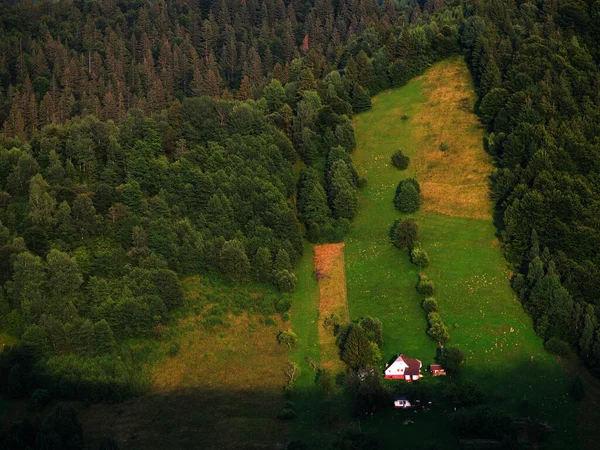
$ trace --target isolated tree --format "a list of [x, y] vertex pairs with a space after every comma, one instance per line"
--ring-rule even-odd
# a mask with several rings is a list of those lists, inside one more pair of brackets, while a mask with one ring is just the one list
[[398, 248], [403, 250], [408, 248], [412, 248], [418, 237], [418, 225], [414, 219], [406, 219], [401, 221], [397, 220], [392, 227], [390, 234], [391, 242]]
[[409, 163], [410, 159], [408, 156], [405, 156], [402, 150], [398, 150], [392, 155], [391, 160], [392, 165], [400, 170], [404, 170], [408, 168]]
[[277, 336], [278, 343], [281, 345], [287, 345], [289, 349], [292, 349], [297, 343], [297, 334], [290, 330], [285, 330], [287, 331], [281, 331]]
[[397, 210], [402, 213], [412, 213], [417, 211], [420, 206], [420, 195], [414, 184], [405, 180], [399, 184], [394, 200], [394, 204]]
[[465, 358], [464, 354], [456, 347], [446, 347], [440, 351], [436, 359], [437, 361], [449, 375], [456, 374], [459, 370], [460, 365], [464, 362]]

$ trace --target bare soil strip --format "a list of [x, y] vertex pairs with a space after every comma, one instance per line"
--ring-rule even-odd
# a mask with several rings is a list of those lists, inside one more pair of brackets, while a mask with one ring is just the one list
[[324, 319], [332, 314], [337, 315], [342, 323], [349, 321], [349, 317], [347, 301], [346, 280], [344, 256], [344, 243], [318, 245], [314, 247], [314, 271], [318, 281], [320, 298], [319, 307], [319, 338], [321, 357], [321, 366], [335, 372], [343, 369], [343, 364], [340, 360], [332, 328], [325, 328], [323, 323]]

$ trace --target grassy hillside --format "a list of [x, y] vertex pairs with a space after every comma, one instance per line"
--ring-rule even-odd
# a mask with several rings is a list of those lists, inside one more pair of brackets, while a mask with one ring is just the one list
[[[474, 95], [468, 71], [462, 60], [454, 59], [439, 63], [401, 89], [384, 92], [374, 99], [372, 110], [357, 116], [354, 123], [358, 145], [353, 157], [355, 166], [368, 185], [361, 191], [359, 213], [346, 240], [346, 259], [349, 307], [351, 318], [369, 315], [380, 318], [384, 326], [384, 359], [389, 359], [402, 352], [421, 359], [425, 365], [434, 360], [436, 344], [426, 336], [427, 323], [414, 287], [417, 280], [417, 268], [409, 263], [407, 254], [396, 249], [388, 241], [388, 231], [394, 220], [400, 217], [392, 203], [396, 185], [403, 177], [416, 176], [423, 187], [423, 206], [415, 216], [420, 228], [420, 240], [431, 257], [431, 265], [425, 271], [434, 281], [441, 314], [451, 334], [451, 344], [460, 348], [468, 356], [461, 377], [475, 382], [491, 396], [491, 402], [515, 413], [527, 401], [539, 416], [546, 418], [556, 427], [555, 445], [562, 449], [574, 431], [575, 405], [567, 397], [567, 379], [557, 363], [543, 348], [542, 342], [533, 331], [531, 321], [516, 300], [509, 286], [509, 276], [491, 219], [491, 206], [487, 196], [487, 179], [492, 166], [482, 147], [483, 132], [472, 112]], [[393, 427], [394, 420], [404, 416], [390, 409], [386, 417], [379, 417], [365, 426], [375, 428], [391, 442], [395, 435], [412, 436], [416, 445], [437, 441], [449, 448], [453, 444], [445, 439], [445, 432], [434, 412], [420, 416], [414, 427]], [[390, 165], [390, 156], [400, 147], [411, 159], [409, 170], [401, 172]], [[447, 144], [447, 151], [439, 150], [442, 142]], [[422, 439], [426, 428], [428, 439]]]

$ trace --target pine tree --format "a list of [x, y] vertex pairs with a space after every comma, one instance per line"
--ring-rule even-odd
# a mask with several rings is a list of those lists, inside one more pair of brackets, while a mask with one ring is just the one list
[[110, 326], [104, 318], [94, 324], [94, 327], [93, 331], [95, 339], [95, 351], [99, 354], [103, 354], [112, 352], [115, 348], [116, 344], [113, 332]]

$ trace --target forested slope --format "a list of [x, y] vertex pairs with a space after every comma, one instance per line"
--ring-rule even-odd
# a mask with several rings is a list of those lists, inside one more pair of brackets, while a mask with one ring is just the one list
[[490, 132], [487, 143], [490, 152], [496, 157], [499, 168], [493, 176], [492, 190], [507, 258], [517, 272], [513, 280], [513, 286], [524, 306], [534, 319], [536, 331], [547, 343], [548, 349], [562, 355], [565, 351], [564, 341], [577, 349], [581, 357], [597, 371], [600, 360], [600, 331], [597, 324], [598, 304], [600, 297], [600, 174], [600, 75], [597, 64], [600, 3], [596, 1], [580, 2], [554, 1], [514, 3], [495, 1], [473, 3], [473, 15], [467, 19], [461, 34], [461, 42], [473, 72], [480, 96], [479, 113]]
[[145, 375], [126, 339], [161, 336], [171, 312], [183, 304], [179, 276], [204, 272], [225, 283], [259, 282], [273, 284], [284, 295], [295, 288], [294, 264], [301, 252], [303, 235], [315, 242], [341, 240], [357, 210], [356, 190], [360, 182], [348, 156], [355, 146], [351, 114], [370, 108], [370, 94], [404, 83], [433, 62], [457, 51], [463, 10], [457, 3], [448, 8], [438, 0], [420, 4], [366, 1], [333, 2], [257, 1], [184, 2], [74, 1], [0, 4], [0, 115], [4, 136], [0, 149], [0, 203], [1, 327], [22, 342], [2, 355], [1, 385], [12, 398], [24, 397], [42, 386], [56, 396], [98, 400], [117, 400], [145, 389]]

